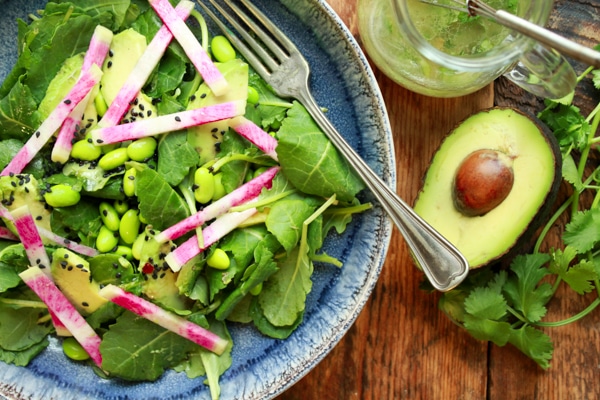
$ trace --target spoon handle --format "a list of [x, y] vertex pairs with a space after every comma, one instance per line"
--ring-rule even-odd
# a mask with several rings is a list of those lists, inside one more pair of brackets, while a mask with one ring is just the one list
[[555, 33], [545, 28], [523, 19], [503, 10], [495, 10], [494, 17], [497, 22], [516, 31], [536, 40], [541, 43], [550, 47], [565, 55], [594, 67], [600, 68], [600, 52], [579, 44]]

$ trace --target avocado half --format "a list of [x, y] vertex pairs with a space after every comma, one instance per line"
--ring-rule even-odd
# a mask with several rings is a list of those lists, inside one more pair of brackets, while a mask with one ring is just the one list
[[493, 108], [481, 111], [467, 118], [447, 135], [434, 155], [423, 180], [423, 184], [414, 204], [414, 210], [461, 251], [468, 261], [471, 269], [477, 268], [498, 260], [518, 249], [529, 240], [544, 221], [557, 195], [561, 180], [562, 159], [559, 146], [553, 134], [540, 120], [512, 108]]

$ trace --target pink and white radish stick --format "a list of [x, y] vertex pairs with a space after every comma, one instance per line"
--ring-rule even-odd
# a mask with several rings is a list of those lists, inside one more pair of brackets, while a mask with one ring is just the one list
[[[63, 163], [67, 162], [71, 151], [73, 138], [78, 126], [81, 122], [82, 117], [90, 99], [92, 90], [86, 96], [73, 110], [65, 120], [62, 125], [53, 148], [51, 156], [52, 161]], [[101, 67], [109, 51], [113, 36], [113, 32], [99, 24], [95, 29], [91, 39], [89, 47], [85, 55], [82, 67], [82, 73], [89, 71], [90, 67], [94, 65]]]
[[101, 368], [102, 358], [99, 349], [101, 339], [81, 315], [47, 275], [37, 266], [33, 266], [19, 274], [23, 280], [38, 296], [46, 305], [51, 313], [59, 319], [86, 351], [94, 362]]
[[100, 290], [99, 294], [114, 303], [130, 311], [203, 347], [217, 354], [222, 354], [228, 345], [228, 341], [213, 333], [177, 315], [167, 311], [152, 303], [136, 295], [129, 293], [114, 285], [110, 284]]
[[107, 55], [108, 54], [113, 37], [113, 32], [109, 29], [99, 24], [95, 29], [88, 48], [85, 55], [82, 67], [82, 72], [88, 71], [93, 64], [101, 68]]
[[203, 247], [200, 247], [198, 239], [194, 236], [189, 239], [167, 255], [165, 259], [171, 269], [175, 272], [179, 271], [183, 266], [186, 263], [239, 226], [241, 224], [257, 212], [256, 208], [251, 208], [243, 211], [227, 213], [219, 217], [211, 224], [202, 230], [203, 242]]
[[89, 92], [99, 81], [102, 74], [101, 70], [97, 66], [93, 66], [86, 72], [84, 72], [74, 86], [58, 105], [42, 123], [34, 134], [29, 139], [16, 155], [3, 170], [0, 175], [8, 175], [12, 173], [16, 174], [21, 172], [25, 167], [36, 155], [73, 110], [86, 96]]
[[245, 102], [238, 100], [175, 113], [161, 116], [150, 119], [137, 120], [137, 121], [119, 125], [95, 129], [90, 133], [94, 144], [99, 145], [103, 145], [141, 138], [178, 130], [198, 125], [230, 118], [244, 114], [245, 110]]
[[275, 161], [279, 161], [276, 154], [277, 140], [251, 121], [242, 116], [233, 118], [229, 122], [229, 126], [242, 136], [252, 143], [267, 155], [274, 159]]
[[[118, 125], [129, 108], [131, 103], [140, 91], [146, 82], [166, 50], [173, 37], [171, 32], [166, 25], [163, 25], [155, 35], [138, 61], [125, 82], [110, 105], [108, 109], [98, 124], [99, 127], [106, 127]], [[194, 7], [194, 3], [190, 1], [184, 0], [179, 3], [175, 9], [177, 16], [183, 20], [187, 19]]]
[[248, 182], [201, 210], [159, 233], [155, 236], [155, 240], [159, 243], [164, 243], [170, 240], [174, 240], [182, 236], [188, 232], [199, 227], [206, 222], [223, 214], [233, 207], [243, 204], [257, 197], [264, 188], [270, 188], [273, 180], [280, 167], [272, 167], [257, 177]]
[[23, 245], [27, 256], [31, 264], [40, 267], [50, 277], [50, 261], [32, 215], [27, 204], [16, 209], [11, 212], [13, 219], [14, 225]]
[[73, 241], [56, 234], [49, 230], [45, 229], [39, 226], [38, 229], [40, 236], [58, 245], [69, 249], [75, 252], [86, 256], [93, 257], [99, 254], [97, 250], [93, 248]]
[[149, 0], [150, 4], [164, 23], [169, 29], [179, 43], [206, 83], [216, 96], [220, 96], [227, 92], [228, 86], [227, 82], [224, 77], [214, 64], [205, 50], [201, 45], [182, 19], [178, 16], [168, 0]]
[[14, 241], [19, 241], [19, 238], [11, 231], [8, 228], [4, 227], [0, 227], [0, 238], [2, 239]]

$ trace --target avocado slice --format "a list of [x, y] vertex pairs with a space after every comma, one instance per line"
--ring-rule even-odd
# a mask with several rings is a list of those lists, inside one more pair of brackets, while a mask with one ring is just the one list
[[544, 220], [556, 197], [561, 180], [562, 159], [559, 146], [552, 132], [535, 118], [510, 108], [492, 108], [477, 113], [467, 118], [448, 134], [436, 152], [424, 177], [422, 187], [414, 203], [414, 210], [461, 251], [468, 261], [471, 269], [486, 265], [512, 253], [528, 242]]

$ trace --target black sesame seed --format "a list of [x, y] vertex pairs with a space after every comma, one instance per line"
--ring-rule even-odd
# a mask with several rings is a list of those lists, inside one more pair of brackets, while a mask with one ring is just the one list
[[175, 121], [180, 122], [181, 122], [181, 118], [179, 116], [175, 116]]
[[107, 68], [111, 68], [112, 66], [112, 61], [108, 61], [107, 66]]
[[83, 307], [87, 307], [90, 305], [86, 302], [83, 302], [81, 303]]
[[71, 104], [71, 100], [70, 99], [66, 99], [65, 101], [64, 99], [64, 104], [68, 104], [67, 105]]
[[38, 221], [41, 221], [43, 218], [40, 214], [38, 217], [37, 215], [35, 219]]
[[105, 142], [101, 139], [97, 139], [96, 142], [100, 144], [100, 143], [104, 143]]
[[36, 131], [35, 134], [36, 138], [39, 138], [41, 134], [41, 132], [40, 131]]
[[200, 96], [201, 99], [203, 99], [208, 95], [206, 93], [202, 93]]

